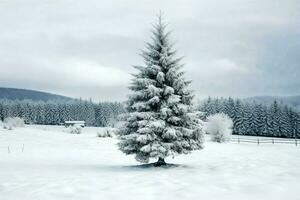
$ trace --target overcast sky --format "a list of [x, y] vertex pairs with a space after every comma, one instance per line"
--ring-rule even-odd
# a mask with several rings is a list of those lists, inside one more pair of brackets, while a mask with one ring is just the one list
[[74, 1], [68, 0], [0, 0], [0, 87], [13, 87], [40, 90], [74, 97], [91, 98], [95, 100], [125, 100], [128, 92], [127, 87], [130, 81], [130, 73], [134, 72], [132, 65], [141, 64], [140, 50], [144, 48], [144, 43], [149, 40], [151, 25], [161, 9], [169, 25], [168, 29], [173, 31], [172, 38], [178, 50], [179, 56], [184, 56], [185, 69], [187, 78], [193, 81], [192, 86], [199, 97], [212, 96], [290, 95], [300, 94], [300, 0], [294, 0], [145, 0], [103, 0], [99, 1], [95, 0]]

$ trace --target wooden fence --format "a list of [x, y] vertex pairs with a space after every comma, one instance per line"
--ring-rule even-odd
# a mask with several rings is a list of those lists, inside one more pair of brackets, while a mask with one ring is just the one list
[[247, 136], [243, 136], [241, 137], [232, 137], [230, 140], [230, 142], [237, 143], [254, 143], [258, 145], [263, 144], [292, 144], [298, 147], [299, 139], [293, 139], [275, 138], [254, 138], [250, 137], [248, 138]]

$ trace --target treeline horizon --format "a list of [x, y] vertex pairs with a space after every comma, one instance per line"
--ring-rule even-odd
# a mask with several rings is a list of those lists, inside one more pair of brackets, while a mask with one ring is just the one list
[[[260, 136], [273, 137], [300, 138], [300, 113], [294, 108], [286, 104], [281, 103], [275, 100], [272, 104], [269, 105], [252, 101], [248, 101], [236, 98], [214, 98], [210, 97], [201, 101], [198, 109], [204, 113], [203, 120], [210, 115], [223, 112], [228, 115], [233, 121], [233, 134], [238, 135]], [[96, 103], [91, 101], [78, 99], [67, 101], [52, 100], [48, 101], [14, 100], [0, 99], [0, 121], [8, 117], [18, 117], [23, 118], [26, 124], [55, 125], [59, 125], [68, 120], [84, 120], [87, 126], [94, 126], [98, 127], [113, 126], [117, 120], [119, 114], [125, 113], [124, 102], [102, 102]]]
[[54, 125], [59, 125], [69, 120], [84, 120], [87, 126], [96, 126], [98, 127], [113, 126], [116, 120], [118, 115], [124, 112], [124, 108], [123, 103], [119, 102], [103, 102], [95, 103], [91, 101], [77, 99], [66, 101], [55, 100], [45, 101], [19, 100], [14, 100], [0, 99], [0, 120], [4, 121], [3, 120], [8, 117], [18, 117], [23, 118], [26, 124]]
[[233, 121], [233, 134], [238, 135], [261, 136], [272, 137], [295, 138], [300, 138], [300, 113], [294, 108], [286, 104], [280, 103], [276, 100], [275, 100], [269, 105], [253, 101], [249, 101], [238, 99], [239, 98], [234, 99], [230, 97], [225, 99], [226, 98], [213, 98], [209, 97], [201, 102], [198, 109], [204, 113], [204, 119], [210, 115], [218, 113], [224, 113], [228, 115]]

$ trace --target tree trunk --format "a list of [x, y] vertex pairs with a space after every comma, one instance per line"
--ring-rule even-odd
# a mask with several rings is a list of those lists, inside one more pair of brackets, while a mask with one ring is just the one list
[[159, 157], [158, 161], [155, 163], [156, 168], [157, 167], [161, 166], [166, 165], [166, 163], [164, 159], [164, 158]]

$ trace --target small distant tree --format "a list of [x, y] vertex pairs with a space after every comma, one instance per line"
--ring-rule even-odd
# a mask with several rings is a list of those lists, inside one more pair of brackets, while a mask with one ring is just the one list
[[212, 115], [207, 118], [206, 126], [205, 128], [206, 132], [210, 135], [212, 141], [221, 143], [229, 141], [230, 137], [232, 133], [233, 122], [231, 118], [227, 115], [223, 113], [219, 113]]
[[173, 156], [179, 154], [186, 154], [194, 150], [202, 149], [203, 138], [202, 123], [194, 109], [192, 102], [193, 96], [192, 92], [188, 87], [191, 81], [186, 81], [181, 70], [183, 66], [179, 63], [181, 59], [176, 57], [176, 51], [172, 49], [172, 44], [169, 40], [170, 33], [166, 31], [166, 26], [163, 22], [161, 16], [159, 16], [158, 23], [154, 26], [152, 38], [152, 42], [146, 44], [146, 50], [142, 52], [145, 65], [134, 67], [139, 71], [134, 76], [130, 89], [132, 93], [129, 97], [126, 108], [128, 113], [124, 118], [124, 127], [120, 128], [119, 135], [120, 142], [118, 144], [121, 150], [126, 154], [135, 154], [136, 161], [147, 163], [151, 157], [158, 159], [157, 163], [153, 166], [160, 166], [166, 164], [164, 159], [169, 156]]

